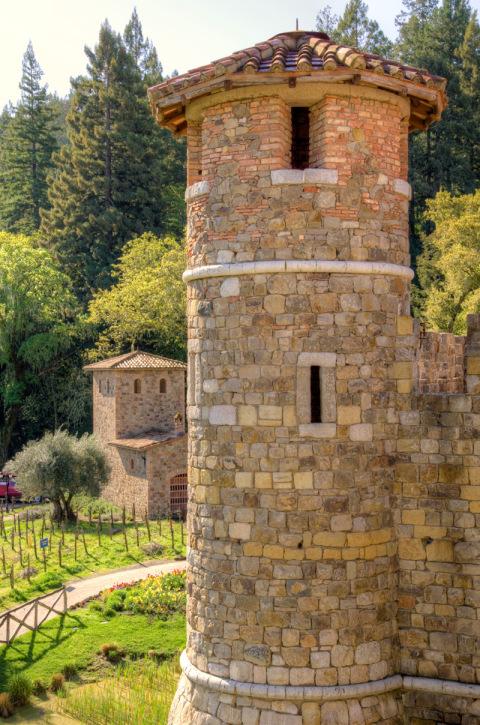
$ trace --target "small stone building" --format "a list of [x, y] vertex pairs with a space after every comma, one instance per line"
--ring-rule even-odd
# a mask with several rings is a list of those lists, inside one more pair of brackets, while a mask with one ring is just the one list
[[335, 43], [321, 32], [287, 32], [163, 83], [149, 91], [157, 122], [188, 137], [188, 262], [189, 382], [188, 639], [181, 659], [183, 674], [171, 712], [170, 725], [330, 725], [480, 723], [480, 320], [472, 316], [465, 339], [420, 332], [410, 314], [408, 135], [439, 119], [446, 103], [444, 78]]
[[183, 515], [186, 509], [187, 487], [186, 467], [187, 463], [187, 440], [185, 430], [185, 376], [186, 366], [183, 362], [139, 351], [135, 351], [85, 366], [84, 370], [93, 374], [93, 430], [98, 439], [104, 444], [111, 467], [110, 480], [102, 492], [104, 497], [120, 507], [124, 505], [130, 510], [134, 504], [138, 513], [143, 515], [146, 511], [151, 518], [170, 513]]

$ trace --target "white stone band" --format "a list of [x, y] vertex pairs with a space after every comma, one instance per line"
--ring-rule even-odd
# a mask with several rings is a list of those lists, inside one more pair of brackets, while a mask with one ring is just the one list
[[395, 675], [379, 680], [349, 685], [325, 686], [287, 686], [249, 683], [216, 676], [201, 671], [190, 662], [184, 650], [180, 658], [181, 668], [186, 677], [193, 683], [208, 690], [239, 696], [270, 700], [309, 701], [334, 701], [378, 695], [397, 690], [408, 690], [471, 698], [480, 699], [480, 685], [475, 685], [452, 681], [399, 675]]
[[198, 197], [209, 193], [210, 189], [210, 185], [208, 181], [199, 181], [188, 186], [185, 191], [185, 199], [187, 202]]
[[225, 277], [258, 274], [302, 273], [347, 274], [393, 276], [400, 277], [410, 281], [414, 275], [410, 267], [384, 262], [325, 260], [272, 260], [270, 261], [246, 262], [206, 265], [186, 270], [182, 276], [185, 282], [214, 277]]

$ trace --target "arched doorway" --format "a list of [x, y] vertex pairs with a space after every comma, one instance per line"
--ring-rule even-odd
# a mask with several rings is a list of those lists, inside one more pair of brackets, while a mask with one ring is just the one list
[[185, 519], [187, 510], [187, 502], [188, 498], [187, 485], [187, 474], [184, 473], [173, 476], [170, 480], [170, 509], [172, 517], [180, 517]]

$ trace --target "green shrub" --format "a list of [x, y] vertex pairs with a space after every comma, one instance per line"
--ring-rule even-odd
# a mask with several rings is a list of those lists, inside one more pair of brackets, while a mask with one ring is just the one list
[[52, 589], [56, 589], [62, 586], [63, 582], [63, 578], [59, 573], [53, 572], [45, 572], [47, 573], [42, 573], [36, 577], [35, 582], [38, 589], [42, 591], [46, 591]]
[[65, 684], [65, 676], [61, 673], [56, 673], [51, 677], [50, 689], [53, 693], [57, 693], [63, 689]]
[[11, 677], [8, 684], [8, 690], [12, 703], [17, 706], [27, 705], [30, 700], [33, 691], [32, 684], [28, 677], [22, 674], [16, 674]]
[[114, 590], [113, 592], [109, 592], [104, 600], [105, 602], [105, 608], [109, 608], [114, 610], [116, 612], [124, 610], [124, 602], [126, 595], [126, 590]]
[[72, 663], [68, 663], [63, 666], [62, 671], [62, 673], [67, 681], [71, 679], [77, 674], [78, 670], [78, 668], [76, 664]]
[[100, 601], [95, 599], [91, 601], [88, 605], [89, 610], [92, 611], [103, 612], [103, 605]]
[[14, 706], [11, 699], [10, 694], [3, 691], [0, 695], [0, 716], [3, 718], [7, 718], [11, 716], [14, 712]]

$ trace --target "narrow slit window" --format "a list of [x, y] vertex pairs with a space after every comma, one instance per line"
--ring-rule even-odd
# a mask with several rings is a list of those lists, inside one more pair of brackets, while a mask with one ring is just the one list
[[161, 378], [159, 386], [159, 391], [161, 394], [165, 394], [166, 392], [166, 380]]
[[310, 135], [309, 122], [309, 107], [292, 107], [291, 112], [292, 145], [291, 149], [292, 169], [303, 169], [308, 168], [309, 162], [309, 139]]
[[141, 393], [141, 380], [139, 379], [135, 379], [134, 384], [134, 393], [137, 394]]
[[316, 365], [310, 366], [310, 403], [311, 423], [322, 423], [321, 408], [321, 393], [320, 370], [320, 366]]

